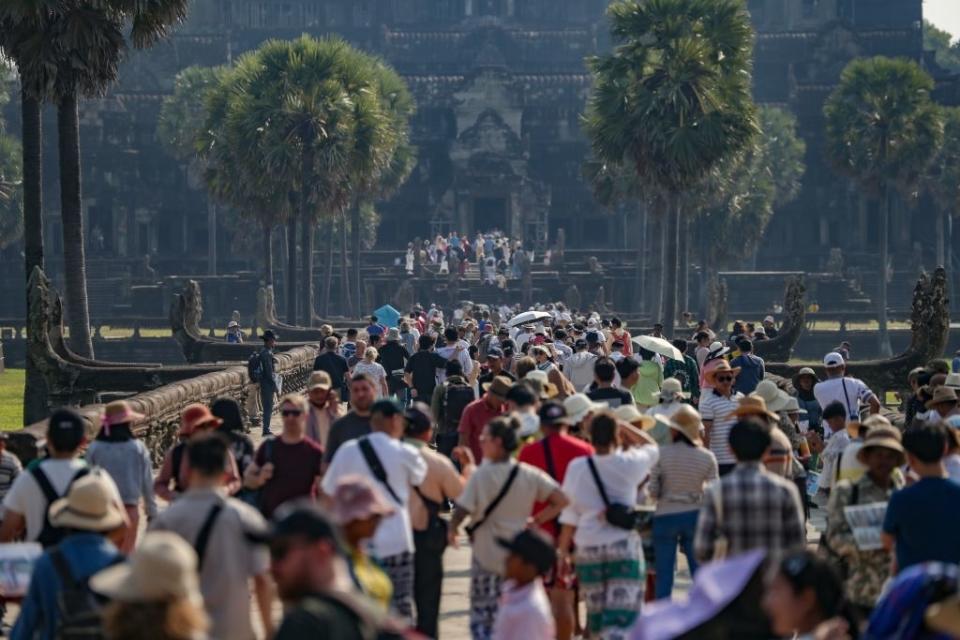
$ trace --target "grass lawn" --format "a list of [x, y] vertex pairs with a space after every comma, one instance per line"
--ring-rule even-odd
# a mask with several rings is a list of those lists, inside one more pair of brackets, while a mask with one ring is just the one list
[[6, 369], [0, 376], [0, 429], [7, 430], [19, 429], [22, 425], [23, 415], [23, 392], [25, 371], [21, 369]]

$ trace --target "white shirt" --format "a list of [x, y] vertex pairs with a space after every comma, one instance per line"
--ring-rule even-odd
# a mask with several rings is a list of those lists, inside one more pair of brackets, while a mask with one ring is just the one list
[[956, 482], [960, 482], [960, 454], [953, 453], [944, 458], [944, 463], [949, 479], [950, 479]]
[[[426, 477], [427, 465], [420, 453], [412, 446], [396, 440], [381, 432], [375, 432], [367, 436], [384, 468], [389, 484], [400, 500], [399, 505], [383, 485], [374, 480], [383, 497], [396, 508], [394, 514], [382, 520], [370, 545], [370, 553], [379, 560], [414, 550], [412, 531], [408, 510], [410, 487], [420, 485]], [[333, 497], [338, 480], [347, 474], [357, 474], [372, 478], [372, 473], [358, 445], [359, 438], [343, 444], [337, 450], [323, 479], [321, 487], [326, 495]]]
[[527, 585], [518, 587], [512, 580], [505, 581], [502, 586], [496, 617], [491, 636], [493, 640], [553, 640], [555, 636], [555, 628], [552, 610], [541, 579], [537, 578]]
[[[469, 344], [462, 340], [458, 340], [455, 344], [446, 346], [436, 349], [436, 353], [448, 360], [457, 346], [462, 347], [461, 351], [457, 354], [457, 358], [463, 369], [463, 377], [468, 378], [473, 370], [473, 364], [469, 354]], [[437, 380], [438, 384], [443, 382], [446, 378], [445, 370], [439, 368], [437, 376]]]
[[580, 390], [590, 385], [594, 379], [594, 365], [597, 357], [586, 350], [575, 353], [564, 361], [564, 368], [563, 373], [570, 381], [575, 389]]
[[[35, 541], [42, 530], [45, 515], [49, 505], [44, 496], [32, 473], [27, 472], [19, 474], [6, 496], [3, 503], [4, 511], [11, 510], [24, 516], [26, 524], [26, 541]], [[46, 459], [39, 466], [58, 495], [63, 497], [76, 473], [87, 466], [84, 461], [77, 459]]]
[[572, 349], [565, 344], [559, 341], [555, 341], [553, 344], [554, 348], [557, 352], [561, 363], [563, 362], [573, 354]]
[[[603, 516], [606, 508], [590, 470], [587, 457], [579, 457], [569, 463], [564, 479], [562, 490], [570, 498], [570, 503], [561, 514], [560, 523], [577, 527], [574, 540], [578, 546], [594, 546], [611, 544], [628, 538], [633, 532], [609, 525]], [[610, 502], [632, 506], [636, 504], [638, 487], [650, 473], [659, 458], [659, 449], [654, 444], [592, 457]]]
[[848, 419], [858, 419], [860, 405], [867, 402], [875, 395], [864, 382], [858, 379], [849, 377], [827, 379], [816, 384], [813, 390], [816, 399], [820, 405], [821, 409], [825, 409], [828, 405], [836, 401], [840, 402], [848, 412]]

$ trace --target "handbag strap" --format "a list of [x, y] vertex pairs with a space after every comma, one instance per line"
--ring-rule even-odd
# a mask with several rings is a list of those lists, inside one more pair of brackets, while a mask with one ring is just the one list
[[[848, 394], [847, 393], [845, 381], [845, 377], [841, 377], [841, 381], [844, 398], [844, 401], [846, 406], [849, 420], [853, 420], [859, 417], [859, 412], [855, 415], [852, 411]], [[858, 399], [858, 410], [859, 408], [859, 397]]]
[[548, 438], [546, 437], [541, 440], [544, 451], [545, 462], [548, 473], [552, 479], [559, 482], [551, 452], [548, 442]]
[[498, 493], [485, 509], [481, 518], [477, 521], [466, 527], [466, 531], [470, 536], [481, 526], [482, 526], [506, 495], [515, 479], [518, 474], [520, 464], [514, 464], [506, 481]]
[[715, 514], [715, 529], [718, 530], [722, 529], [723, 525], [723, 512], [722, 489], [722, 485], [718, 482], [716, 486], [716, 489], [713, 493], [713, 503]]
[[592, 456], [588, 456], [587, 461], [591, 474], [605, 506], [608, 508], [610, 507], [610, 502], [604, 486], [599, 476], [599, 474]]
[[197, 556], [197, 569], [198, 573], [202, 569], [206, 553], [213, 527], [224, 506], [223, 502], [217, 502], [210, 509], [200, 529], [194, 546]]
[[358, 440], [358, 446], [366, 462], [375, 478], [385, 487], [391, 496], [399, 505], [403, 506], [403, 502], [389, 483], [386, 472], [381, 461], [368, 438], [365, 437]]

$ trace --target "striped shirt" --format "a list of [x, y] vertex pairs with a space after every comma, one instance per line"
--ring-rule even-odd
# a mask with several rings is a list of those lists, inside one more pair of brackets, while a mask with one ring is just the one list
[[709, 447], [714, 454], [718, 464], [735, 464], [736, 460], [729, 446], [728, 441], [730, 429], [737, 419], [729, 415], [737, 409], [739, 401], [743, 396], [739, 393], [734, 393], [729, 397], [721, 395], [716, 390], [712, 390], [701, 397], [699, 408], [703, 421], [712, 421], [712, 425], [709, 429]]
[[650, 495], [657, 499], [656, 515], [663, 515], [698, 510], [703, 500], [704, 485], [718, 477], [718, 468], [716, 459], [713, 453], [702, 447], [694, 447], [682, 442], [674, 442], [661, 448], [659, 461], [652, 473], [650, 488]]

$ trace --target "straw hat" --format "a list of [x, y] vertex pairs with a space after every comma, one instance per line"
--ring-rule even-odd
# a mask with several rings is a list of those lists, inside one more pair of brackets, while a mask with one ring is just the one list
[[699, 446], [703, 444], [700, 434], [703, 427], [700, 414], [692, 407], [688, 405], [683, 405], [672, 416], [669, 424], [670, 428], [682, 434], [693, 443]]
[[309, 378], [307, 387], [308, 391], [319, 388], [319, 389], [328, 390], [332, 388], [332, 381], [330, 375], [325, 371], [313, 371]]
[[795, 396], [787, 395], [786, 404], [782, 410], [786, 413], [792, 413], [807, 414], [808, 411], [800, 407], [798, 400]]
[[952, 373], [948, 374], [944, 383], [944, 386], [956, 390], [960, 390], [960, 373]]
[[367, 478], [358, 474], [350, 474], [343, 477], [337, 482], [332, 499], [331, 515], [334, 520], [341, 525], [358, 520], [365, 520], [374, 516], [380, 516], [385, 517], [393, 514], [396, 510], [384, 497], [381, 491]]
[[512, 381], [505, 376], [495, 376], [491, 382], [483, 384], [483, 390], [490, 393], [495, 396], [504, 399], [509, 390], [512, 385]]
[[212, 414], [209, 408], [205, 405], [198, 403], [193, 403], [184, 408], [181, 418], [181, 423], [180, 434], [186, 436], [192, 435], [198, 428], [209, 426], [216, 427], [220, 425], [223, 421]]
[[719, 373], [732, 373], [736, 377], [742, 369], [739, 367], [731, 367], [728, 361], [721, 360], [714, 369], [706, 372], [705, 377], [706, 381], [712, 384]]
[[528, 372], [524, 377], [524, 381], [532, 382], [541, 398], [551, 399], [557, 396], [559, 393], [557, 386], [549, 381], [547, 372], [535, 369]]
[[572, 426], [579, 424], [589, 413], [602, 410], [609, 407], [608, 403], [601, 403], [593, 402], [589, 397], [582, 393], [577, 393], [566, 398], [563, 402], [567, 415], [564, 419], [564, 423]]
[[620, 406], [613, 410], [614, 415], [618, 420], [645, 430], [652, 428], [657, 422], [655, 417], [641, 413], [634, 404], [626, 404]]
[[761, 380], [751, 395], [761, 399], [765, 402], [767, 410], [775, 413], [783, 410], [787, 403], [788, 395], [780, 390], [772, 380]]
[[104, 414], [102, 421], [105, 426], [109, 426], [128, 423], [135, 423], [143, 420], [146, 416], [133, 410], [128, 402], [124, 400], [117, 400], [107, 404], [104, 410]]
[[890, 426], [875, 426], [869, 430], [865, 437], [862, 445], [857, 454], [857, 460], [865, 465], [864, 456], [865, 452], [871, 448], [885, 448], [897, 452], [900, 457], [899, 466], [905, 463], [905, 451], [902, 445], [902, 436], [897, 428]]
[[115, 601], [128, 602], [157, 602], [178, 599], [185, 599], [198, 604], [202, 603], [197, 572], [197, 555], [193, 547], [173, 532], [154, 531], [147, 533], [127, 562], [111, 566], [94, 575], [89, 582], [91, 590]]
[[779, 415], [770, 411], [762, 397], [752, 395], [740, 398], [737, 408], [726, 417], [735, 417], [762, 416], [774, 421], [779, 421]]
[[660, 393], [660, 398], [665, 400], [674, 399], [678, 397], [685, 398], [689, 397], [690, 394], [683, 391], [681, 382], [677, 379], [672, 377], [664, 379]]
[[952, 388], [944, 386], [939, 386], [934, 390], [933, 397], [924, 404], [927, 409], [932, 409], [940, 404], [951, 403], [957, 403], [958, 399], [956, 391]]
[[115, 530], [127, 524], [126, 512], [120, 502], [119, 493], [113, 482], [105, 472], [95, 470], [75, 481], [71, 486], [66, 496], [53, 502], [49, 508], [49, 521], [52, 526], [96, 532], [106, 532]]

